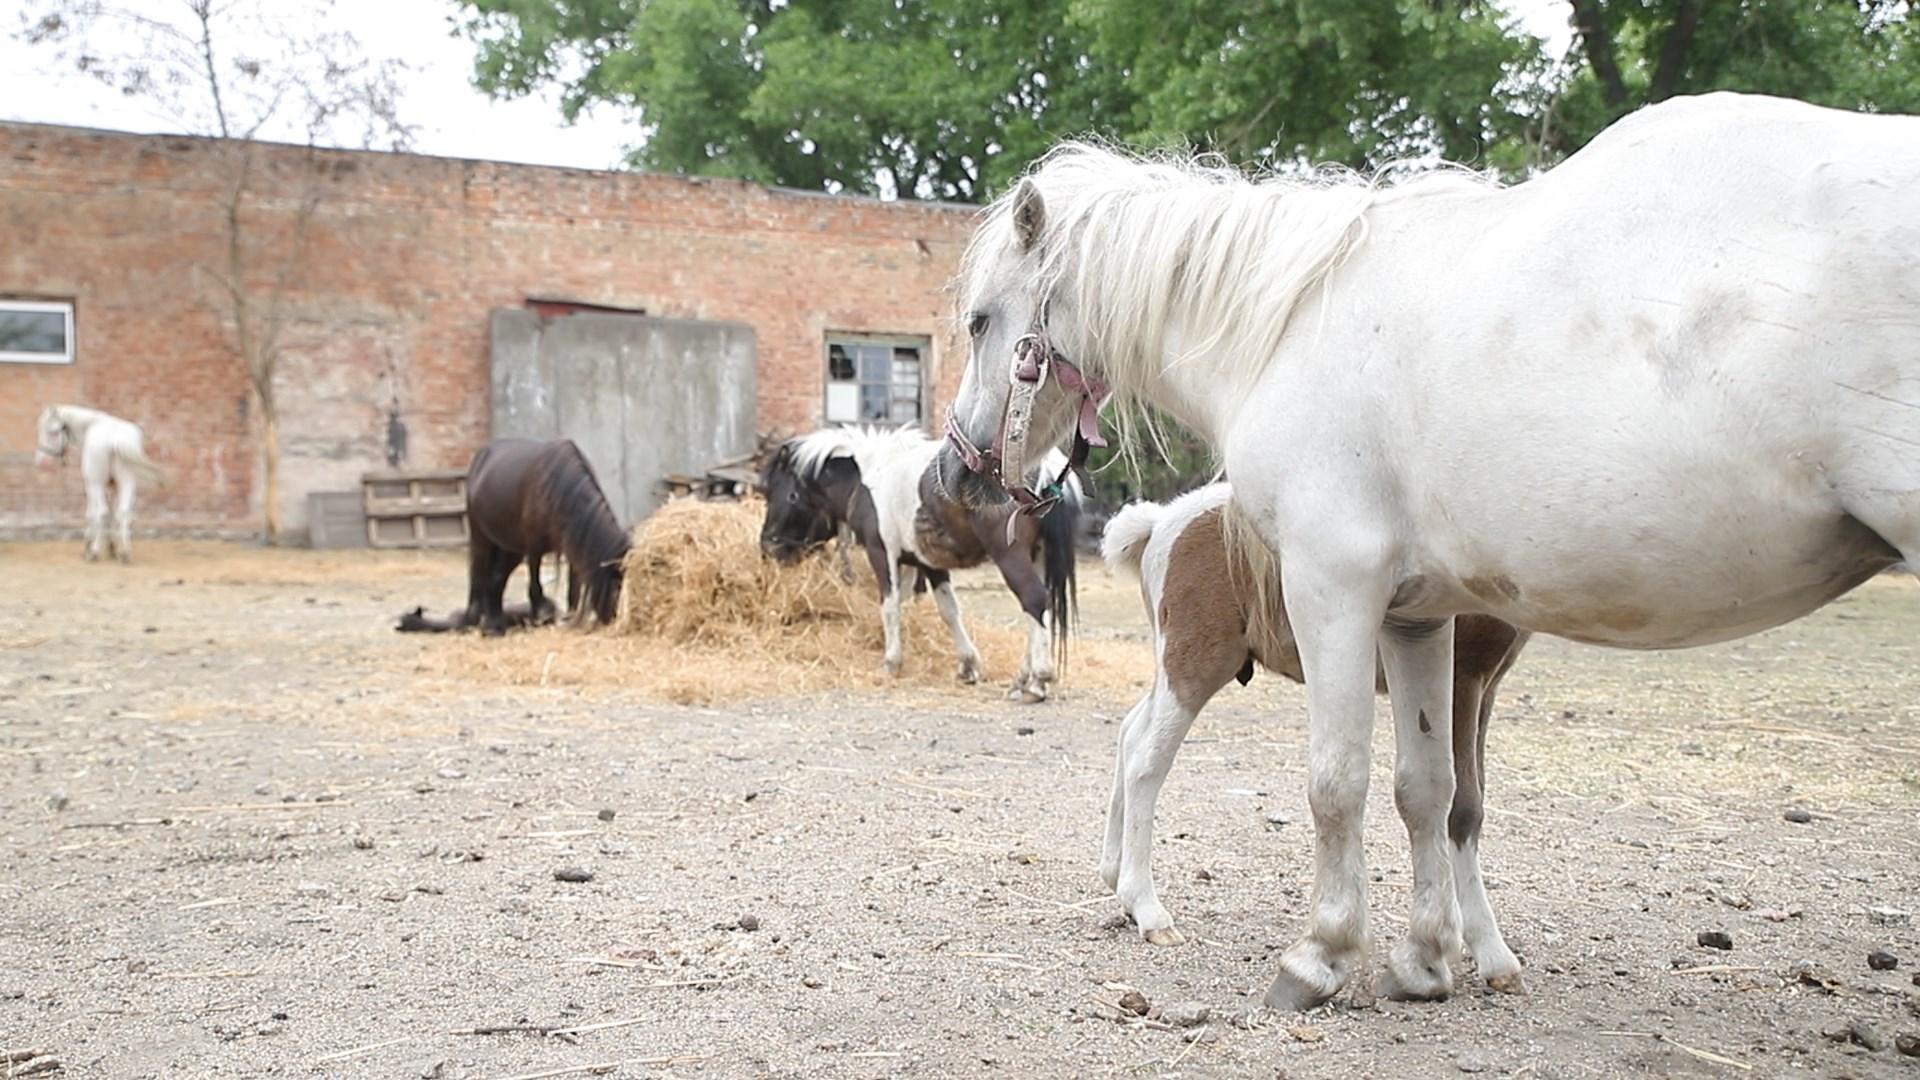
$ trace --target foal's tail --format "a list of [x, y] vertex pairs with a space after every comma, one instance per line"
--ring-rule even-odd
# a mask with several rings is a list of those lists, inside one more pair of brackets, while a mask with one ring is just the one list
[[1124, 507], [1108, 520], [1102, 535], [1101, 554], [1109, 570], [1116, 575], [1140, 580], [1141, 566], [1147, 544], [1164, 516], [1165, 506], [1152, 502], [1135, 502]]
[[1077, 486], [1069, 488], [1067, 493], [1040, 518], [1040, 526], [1043, 557], [1043, 579], [1048, 590], [1051, 631], [1056, 655], [1063, 663], [1077, 604], [1076, 550], [1082, 507]]
[[147, 457], [141, 448], [128, 447], [119, 449], [116, 453], [117, 458], [130, 468], [139, 479], [159, 487], [165, 487], [170, 481], [169, 472]]

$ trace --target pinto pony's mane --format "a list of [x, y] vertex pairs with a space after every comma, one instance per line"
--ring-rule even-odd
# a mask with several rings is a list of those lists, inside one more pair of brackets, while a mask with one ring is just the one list
[[632, 542], [612, 510], [587, 458], [569, 439], [559, 444], [561, 449], [551, 457], [549, 467], [539, 476], [540, 494], [557, 520], [563, 522], [562, 539], [564, 555], [585, 586], [580, 603], [596, 612], [604, 623], [610, 621], [613, 608], [618, 602], [622, 584], [621, 564]]
[[[1143, 412], [1144, 396], [1164, 367], [1210, 353], [1226, 357], [1222, 377], [1250, 387], [1276, 355], [1297, 310], [1366, 241], [1368, 212], [1377, 206], [1418, 197], [1489, 190], [1495, 181], [1460, 167], [1389, 166], [1370, 176], [1329, 166], [1294, 175], [1252, 176], [1211, 156], [1179, 155], [1137, 156], [1089, 142], [1071, 141], [1056, 146], [1026, 173], [1043, 198], [1046, 222], [1040, 236], [1038, 296], [1070, 298], [1076, 315], [1071, 327], [1048, 328], [1055, 340], [1098, 369], [1112, 390], [1121, 421]], [[964, 258], [960, 281], [965, 300], [979, 295], [1014, 243], [1015, 189], [989, 205]], [[1163, 352], [1173, 331], [1183, 332], [1179, 355], [1169, 358]]]

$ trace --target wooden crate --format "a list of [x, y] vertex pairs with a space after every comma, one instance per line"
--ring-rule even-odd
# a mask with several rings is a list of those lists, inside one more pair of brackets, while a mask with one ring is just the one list
[[362, 477], [369, 546], [377, 548], [412, 548], [465, 546], [468, 542], [469, 526], [466, 514], [466, 472], [462, 470], [424, 470], [370, 473]]

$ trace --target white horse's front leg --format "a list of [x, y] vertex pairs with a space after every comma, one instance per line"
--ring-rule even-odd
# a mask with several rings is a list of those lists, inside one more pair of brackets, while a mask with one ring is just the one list
[[1290, 551], [1282, 554], [1285, 609], [1295, 633], [1306, 683], [1309, 714], [1309, 801], [1315, 825], [1315, 886], [1307, 934], [1284, 952], [1279, 971], [1264, 1000], [1271, 1009], [1302, 1010], [1320, 1005], [1336, 994], [1364, 961], [1369, 944], [1366, 869], [1362, 843], [1373, 717], [1378, 633], [1386, 606], [1384, 576], [1376, 580], [1363, 573], [1333, 574]]
[[1389, 626], [1380, 634], [1380, 650], [1389, 688], [1396, 733], [1395, 800], [1409, 836], [1413, 874], [1409, 934], [1391, 953], [1384, 993], [1399, 1000], [1439, 1000], [1449, 995], [1453, 984], [1449, 963], [1460, 954], [1460, 911], [1454, 885], [1447, 823], [1455, 788], [1452, 729], [1453, 621], [1449, 619], [1408, 628]]
[[979, 680], [981, 672], [981, 658], [964, 625], [957, 599], [949, 578], [942, 575], [933, 590], [937, 607], [950, 632], [958, 659], [958, 680], [971, 685]]
[[86, 483], [86, 525], [83, 558], [88, 561], [94, 561], [98, 559], [107, 534], [108, 499], [104, 482], [88, 477]]
[[1028, 642], [1020, 669], [1008, 694], [1009, 698], [1034, 703], [1046, 700], [1056, 676], [1053, 661], [1050, 625], [1051, 613], [1043, 609], [1038, 617], [1030, 618]]

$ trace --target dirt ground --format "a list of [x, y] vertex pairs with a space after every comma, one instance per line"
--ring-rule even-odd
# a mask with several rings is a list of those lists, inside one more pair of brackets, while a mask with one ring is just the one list
[[[1525, 995], [1494, 995], [1470, 980], [1449, 1003], [1405, 1006], [1357, 992], [1307, 1016], [1256, 1009], [1281, 949], [1299, 932], [1309, 891], [1302, 693], [1272, 676], [1226, 692], [1200, 720], [1163, 796], [1156, 859], [1162, 895], [1192, 943], [1154, 950], [1120, 925], [1094, 871], [1116, 725], [1132, 691], [1074, 686], [1040, 707], [1005, 703], [994, 688], [847, 691], [704, 706], [676, 706], [618, 686], [528, 686], [450, 673], [435, 657], [470, 644], [393, 634], [391, 617], [416, 603], [449, 609], [465, 594], [456, 555], [269, 552], [235, 544], [146, 542], [134, 567], [81, 565], [77, 543], [0, 545], [13, 593], [0, 625], [0, 1051], [37, 1051], [0, 1075], [431, 1077], [613, 1076], [1234, 1076], [1285, 1077], [1920, 1076], [1895, 1039], [1920, 1033], [1920, 938], [1902, 915], [1920, 905], [1920, 588], [1888, 577], [1798, 624], [1731, 646], [1646, 656], [1538, 640], [1503, 687], [1489, 749], [1492, 805], [1485, 855], [1496, 910], [1527, 966]], [[1380, 724], [1369, 826], [1377, 957], [1403, 930], [1408, 878], [1404, 834], [1391, 807], [1390, 724]], [[1138, 597], [1088, 564], [1082, 586], [1089, 639], [1139, 639]], [[1131, 986], [1157, 1007], [1194, 1002], [1211, 1012], [1202, 1028], [1124, 1016], [1115, 1006]], [[963, 594], [976, 618], [1009, 620], [1011, 607], [978, 575]], [[1730, 934], [1730, 952], [1696, 944], [1703, 930]], [[1898, 955], [1897, 970], [1869, 970], [1872, 950]]]

